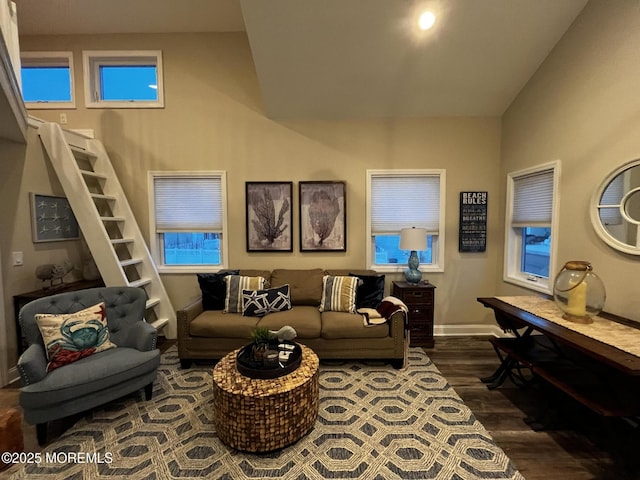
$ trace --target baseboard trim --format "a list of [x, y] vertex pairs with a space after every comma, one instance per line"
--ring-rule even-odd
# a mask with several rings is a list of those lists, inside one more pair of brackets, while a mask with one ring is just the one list
[[460, 325], [438, 325], [434, 326], [434, 336], [492, 336], [501, 337], [508, 336], [497, 325], [475, 324], [462, 324]]

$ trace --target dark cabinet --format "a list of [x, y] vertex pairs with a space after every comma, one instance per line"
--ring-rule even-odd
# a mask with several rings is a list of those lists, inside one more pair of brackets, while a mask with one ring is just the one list
[[402, 300], [408, 306], [408, 327], [410, 331], [410, 345], [421, 347], [434, 347], [434, 337], [433, 333], [434, 321], [435, 286], [429, 283], [424, 283], [414, 284], [404, 281], [394, 281], [392, 285], [392, 295]]
[[13, 298], [17, 340], [18, 354], [20, 355], [27, 347], [26, 341], [23, 337], [21, 328], [19, 322], [19, 313], [21, 308], [28, 303], [33, 300], [61, 293], [80, 290], [89, 288], [102, 287], [105, 285], [101, 279], [99, 280], [82, 280], [49, 288], [16, 295]]

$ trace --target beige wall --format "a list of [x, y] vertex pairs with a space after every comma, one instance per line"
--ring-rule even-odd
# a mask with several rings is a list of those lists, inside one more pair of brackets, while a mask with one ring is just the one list
[[[590, 223], [589, 210], [591, 195], [608, 173], [627, 161], [640, 157], [640, 97], [638, 93], [640, 34], [640, 8], [637, 2], [616, 0], [612, 1], [591, 1], [508, 110], [503, 117], [501, 179], [508, 172], [558, 159], [561, 163], [559, 252], [557, 270], [568, 260], [589, 260], [605, 284], [608, 293], [605, 310], [640, 321], [640, 297], [637, 277], [640, 270], [640, 257], [617, 252], [600, 240]], [[498, 276], [498, 293], [527, 292], [502, 282]]]
[[[259, 90], [246, 35], [237, 34], [117, 35], [113, 36], [21, 37], [22, 51], [70, 50], [74, 53], [77, 110], [67, 111], [68, 128], [92, 128], [105, 145], [144, 234], [148, 235], [147, 171], [152, 170], [227, 170], [228, 179], [230, 267], [284, 268], [330, 267], [365, 268], [365, 190], [367, 169], [400, 168], [446, 168], [446, 272], [424, 276], [437, 286], [436, 325], [492, 323], [491, 318], [475, 300], [477, 296], [492, 295], [500, 256], [498, 240], [502, 235], [497, 213], [499, 201], [500, 118], [441, 118], [357, 121], [277, 122], [263, 116]], [[297, 233], [297, 185], [294, 185], [294, 253], [245, 253], [244, 181], [298, 181], [311, 180], [345, 180], [347, 184], [347, 253], [299, 253]], [[64, 259], [77, 242], [66, 242], [62, 245], [31, 243], [28, 216], [28, 191], [56, 191], [59, 186], [32, 133], [26, 163], [17, 160], [9, 167], [11, 187], [2, 197], [13, 207], [8, 230], [0, 233], [7, 319], [12, 317], [10, 296], [39, 287], [33, 274], [36, 264]], [[85, 110], [81, 66], [83, 49], [162, 49], [165, 74], [165, 108], [144, 110]], [[460, 254], [457, 247], [459, 191], [484, 190], [489, 192], [488, 252]], [[199, 293], [195, 275], [163, 275], [163, 279], [175, 308], [182, 306]], [[25, 268], [9, 267], [10, 251], [25, 250]], [[60, 111], [31, 111], [36, 117], [57, 122]], [[392, 274], [386, 284], [402, 275]]]

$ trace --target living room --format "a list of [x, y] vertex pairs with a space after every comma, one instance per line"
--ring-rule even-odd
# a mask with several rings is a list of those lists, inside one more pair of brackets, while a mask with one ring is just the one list
[[[633, 93], [639, 68], [635, 55], [640, 42], [640, 12], [635, 2], [590, 0], [578, 14], [565, 33], [501, 112], [483, 115], [447, 115], [359, 118], [272, 119], [268, 116], [250, 40], [246, 31], [171, 33], [145, 33], [40, 35], [20, 33], [20, 51], [72, 51], [75, 65], [76, 108], [68, 110], [33, 110], [28, 113], [46, 121], [60, 122], [60, 113], [66, 114], [66, 129], [90, 129], [104, 143], [142, 232], [150, 235], [148, 172], [166, 170], [227, 172], [228, 268], [368, 268], [370, 264], [366, 254], [367, 170], [398, 169], [446, 169], [445, 215], [442, 224], [444, 269], [423, 274], [435, 287], [435, 336], [499, 335], [493, 314], [475, 299], [497, 295], [530, 295], [537, 292], [504, 280], [507, 174], [556, 161], [560, 161], [555, 263], [550, 267], [553, 275], [568, 260], [589, 260], [607, 288], [606, 311], [640, 322], [635, 275], [638, 257], [613, 250], [597, 236], [590, 218], [591, 197], [605, 178], [623, 164], [638, 157], [638, 96]], [[42, 286], [34, 274], [37, 265], [69, 261], [81, 264], [80, 241], [32, 243], [29, 193], [65, 195], [33, 129], [29, 129], [26, 146], [2, 141], [0, 169], [3, 229], [0, 233], [2, 273], [4, 384], [16, 378], [17, 346], [12, 297]], [[248, 252], [245, 245], [245, 182], [346, 181], [347, 195], [347, 247], [343, 252]], [[161, 109], [88, 109], [82, 103], [82, 51], [162, 50], [165, 106]], [[463, 253], [458, 250], [459, 194], [464, 191], [488, 191], [487, 243], [485, 252]], [[177, 310], [200, 293], [194, 272], [161, 275], [171, 301]], [[387, 285], [402, 278], [401, 268], [387, 274]], [[23, 252], [23, 265], [14, 266], [12, 252]], [[297, 216], [297, 199], [294, 195], [294, 223]], [[80, 277], [75, 272], [64, 281]]]

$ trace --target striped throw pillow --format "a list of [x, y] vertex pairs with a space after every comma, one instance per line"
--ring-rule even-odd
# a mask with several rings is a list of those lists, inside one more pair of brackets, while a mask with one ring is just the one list
[[325, 275], [323, 278], [323, 287], [321, 303], [319, 308], [320, 312], [327, 311], [331, 311], [355, 313], [356, 307], [355, 298], [356, 300], [356, 292], [358, 284], [358, 277]]
[[223, 277], [226, 284], [226, 292], [224, 313], [243, 313], [243, 290], [260, 290], [265, 288], [265, 278], [261, 276], [252, 277], [237, 275], [230, 275]]

